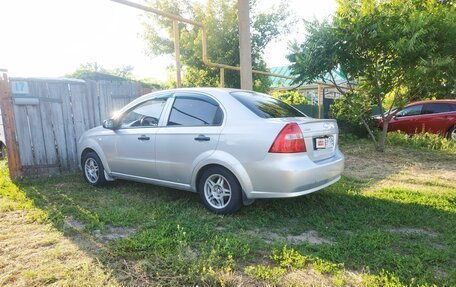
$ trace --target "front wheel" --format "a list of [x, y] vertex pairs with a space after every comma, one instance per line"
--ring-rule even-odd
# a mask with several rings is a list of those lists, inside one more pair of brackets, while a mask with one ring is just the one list
[[203, 172], [198, 184], [198, 191], [203, 204], [211, 211], [218, 214], [227, 214], [236, 212], [242, 205], [242, 190], [238, 181], [234, 175], [225, 168], [216, 166], [218, 167], [212, 167]]
[[88, 152], [83, 155], [82, 162], [83, 174], [86, 181], [90, 184], [94, 186], [101, 186], [105, 184], [106, 180], [104, 174], [104, 168], [102, 163], [98, 155], [94, 152]]
[[6, 158], [6, 147], [1, 141], [0, 144], [0, 159]]
[[453, 141], [456, 142], [456, 126], [454, 126], [449, 130], [448, 135], [448, 139]]

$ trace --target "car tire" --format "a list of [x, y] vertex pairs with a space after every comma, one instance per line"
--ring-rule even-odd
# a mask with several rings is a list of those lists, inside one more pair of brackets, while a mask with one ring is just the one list
[[104, 173], [104, 168], [102, 163], [99, 157], [95, 152], [91, 151], [84, 154], [82, 158], [82, 170], [84, 178], [88, 183], [94, 186], [102, 186], [106, 184], [106, 181]]
[[242, 189], [236, 177], [228, 170], [219, 166], [213, 166], [204, 171], [198, 183], [198, 192], [203, 203], [209, 210], [217, 214], [229, 214], [238, 211], [242, 206]]
[[455, 141], [456, 143], [456, 125], [451, 128], [450, 129], [448, 132], [447, 138], [450, 140]]
[[6, 158], [6, 154], [7, 156], [6, 151], [7, 153], [6, 147], [1, 141], [0, 143], [0, 159], [2, 159]]

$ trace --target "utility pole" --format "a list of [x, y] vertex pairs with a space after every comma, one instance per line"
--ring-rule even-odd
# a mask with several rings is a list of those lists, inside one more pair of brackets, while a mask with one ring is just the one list
[[240, 69], [241, 85], [241, 89], [249, 90], [253, 90], [252, 71], [251, 49], [250, 34], [250, 29], [249, 6], [249, 0], [238, 0], [238, 14], [239, 24], [240, 46]]
[[176, 76], [176, 85], [177, 89], [182, 87], [181, 78], [181, 74], [180, 53], [180, 38], [179, 23], [177, 20], [173, 20], [174, 41], [175, 55]]

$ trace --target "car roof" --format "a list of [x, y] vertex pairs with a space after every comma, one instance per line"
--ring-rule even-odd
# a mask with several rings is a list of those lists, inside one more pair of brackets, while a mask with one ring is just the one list
[[181, 88], [162, 90], [160, 92], [166, 91], [169, 92], [183, 92], [187, 91], [194, 92], [226, 92], [226, 93], [243, 91], [246, 92], [253, 92], [255, 91], [241, 90], [243, 89], [228, 88], [208, 87], [197, 87], [193, 88]]
[[439, 100], [429, 100], [413, 102], [406, 105], [406, 107], [423, 104], [440, 103], [452, 104], [456, 104], [456, 99], [443, 99]]

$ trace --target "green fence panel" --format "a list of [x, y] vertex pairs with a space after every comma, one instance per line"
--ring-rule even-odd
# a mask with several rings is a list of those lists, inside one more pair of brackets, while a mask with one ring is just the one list
[[310, 117], [317, 118], [318, 116], [318, 106], [312, 105], [308, 105], [302, 104], [300, 105], [294, 105], [295, 109], [296, 108], [305, 114]]

